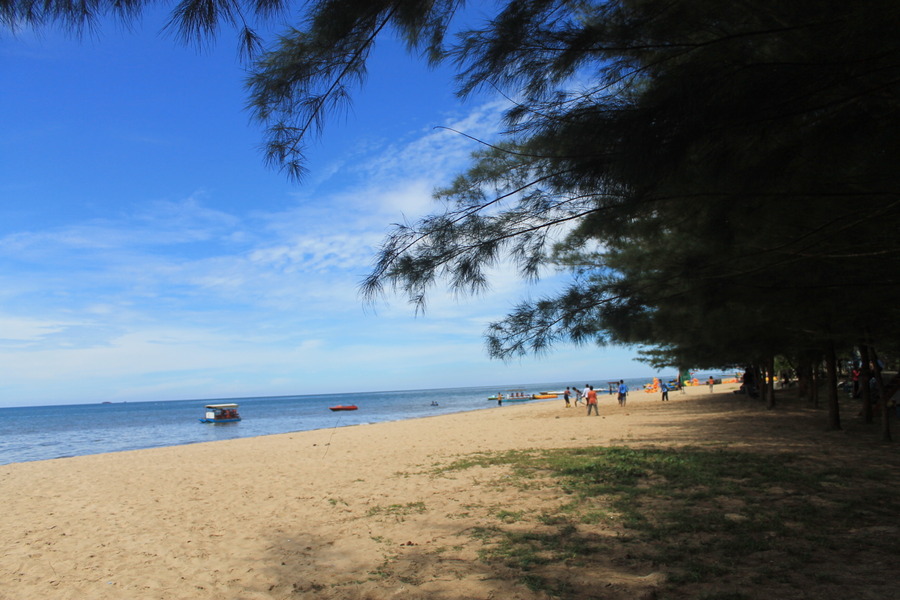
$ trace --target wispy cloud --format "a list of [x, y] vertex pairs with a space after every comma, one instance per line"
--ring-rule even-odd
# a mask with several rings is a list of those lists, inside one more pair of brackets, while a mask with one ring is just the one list
[[[427, 129], [387, 146], [366, 148], [343, 167], [286, 197], [250, 203], [239, 210], [221, 208], [214, 193], [199, 190], [177, 201], [122, 204], [102, 218], [8, 232], [0, 240], [0, 360], [6, 397], [27, 398], [29, 402], [84, 401], [90, 389], [106, 398], [151, 399], [329, 391], [338, 380], [346, 391], [475, 383], [532, 374], [532, 380], [546, 378], [541, 369], [500, 365], [485, 360], [481, 335], [488, 320], [505, 313], [528, 289], [507, 265], [496, 267], [493, 290], [476, 298], [458, 297], [439, 287], [431, 297], [425, 317], [416, 314], [403, 298], [390, 297], [369, 311], [361, 302], [358, 288], [390, 223], [419, 217], [434, 209], [431, 192], [465, 166], [477, 143], [448, 129]], [[446, 122], [449, 127], [484, 139], [492, 136], [502, 104], [492, 102]], [[463, 364], [470, 381], [460, 381], [447, 368]], [[575, 369], [580, 356], [567, 364]]]

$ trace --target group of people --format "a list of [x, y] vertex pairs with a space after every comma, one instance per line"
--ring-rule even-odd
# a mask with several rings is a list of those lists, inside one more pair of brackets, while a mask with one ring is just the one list
[[[588, 384], [584, 387], [583, 391], [576, 386], [567, 387], [564, 392], [564, 399], [566, 408], [571, 407], [573, 400], [575, 408], [583, 400], [588, 408], [588, 416], [593, 411], [596, 415], [597, 407], [597, 395], [593, 386]], [[619, 405], [625, 407], [629, 391], [627, 386], [624, 382], [624, 380], [620, 380], [616, 389], [618, 402]], [[664, 381], [660, 381], [658, 385], [658, 389], [661, 393], [661, 401], [669, 401], [669, 391], [674, 388]], [[711, 375], [706, 382], [711, 393], [714, 392], [715, 380]], [[683, 387], [675, 385], [674, 389], [681, 389], [683, 392]], [[612, 394], [612, 381], [610, 391]], [[657, 389], [655, 385], [653, 389]]]
[[[570, 408], [574, 401], [574, 407], [578, 406], [579, 402], [584, 401], [588, 410], [587, 414], [589, 417], [592, 413], [596, 416], [599, 416], [598, 408], [597, 393], [592, 385], [586, 384], [583, 390], [576, 386], [566, 387], [563, 395], [566, 408]], [[620, 406], [625, 406], [628, 392], [628, 387], [621, 379], [618, 384], [617, 393], [618, 402]]]

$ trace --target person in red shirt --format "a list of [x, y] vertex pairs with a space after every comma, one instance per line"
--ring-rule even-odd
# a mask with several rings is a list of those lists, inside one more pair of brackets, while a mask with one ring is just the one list
[[586, 401], [588, 409], [587, 415], [590, 416], [593, 408], [595, 416], [599, 416], [596, 391], [594, 390], [593, 386], [589, 386], [589, 388]]

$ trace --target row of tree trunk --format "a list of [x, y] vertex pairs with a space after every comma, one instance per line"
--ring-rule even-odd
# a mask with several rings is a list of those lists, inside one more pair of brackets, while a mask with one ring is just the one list
[[[798, 359], [798, 363], [794, 368], [798, 380], [797, 385], [798, 397], [808, 399], [813, 406], [819, 407], [820, 392], [825, 391], [828, 410], [826, 430], [842, 430], [838, 389], [838, 360], [834, 345], [831, 342], [820, 357], [805, 356]], [[862, 406], [862, 416], [865, 423], [874, 423], [876, 413], [880, 415], [881, 437], [883, 441], [892, 441], [890, 422], [889, 401], [900, 385], [900, 374], [888, 386], [883, 379], [883, 367], [874, 348], [861, 344], [858, 348], [861, 363], [858, 388]], [[769, 409], [775, 408], [775, 380], [776, 376], [775, 357], [771, 355], [750, 368], [759, 386], [760, 397]], [[869, 384], [873, 379], [875, 383], [876, 397], [873, 397], [872, 390]], [[824, 365], [824, 381], [821, 369]]]

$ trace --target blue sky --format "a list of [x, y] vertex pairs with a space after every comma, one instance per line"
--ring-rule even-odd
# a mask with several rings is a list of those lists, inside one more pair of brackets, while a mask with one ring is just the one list
[[504, 101], [484, 96], [462, 102], [454, 96], [449, 71], [430, 71], [388, 39], [376, 50], [367, 81], [348, 112], [329, 121], [324, 137], [309, 148], [309, 173], [300, 186], [264, 165], [259, 147], [264, 136], [245, 111], [244, 72], [228, 34], [201, 52], [159, 33], [163, 18], [151, 15], [129, 32], [111, 22], [82, 40], [56, 33], [0, 32], [0, 109], [4, 115], [0, 159], [0, 406], [106, 401], [238, 397], [566, 381], [578, 383], [653, 374], [629, 349], [558, 346], [551, 355], [506, 363], [487, 359], [482, 332], [523, 298], [542, 294], [565, 281], [567, 276], [551, 274], [535, 287], [519, 281], [510, 270], [498, 269], [490, 293], [460, 299], [436, 288], [424, 315], [418, 315], [402, 298], [388, 298], [373, 309], [363, 304], [358, 289], [390, 224], [434, 211], [430, 193], [462, 169], [476, 146], [469, 138], [435, 127], [445, 125], [481, 138], [491, 137]]

